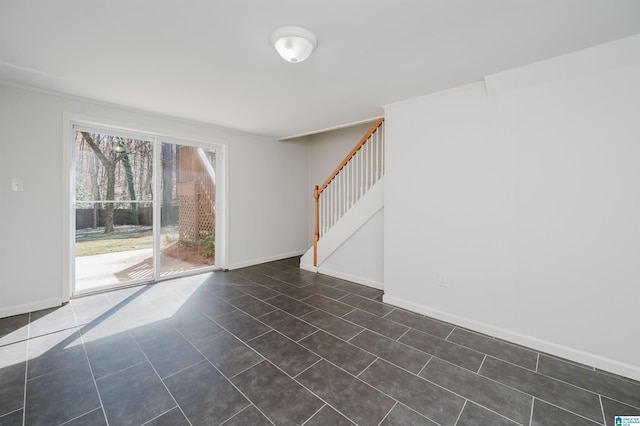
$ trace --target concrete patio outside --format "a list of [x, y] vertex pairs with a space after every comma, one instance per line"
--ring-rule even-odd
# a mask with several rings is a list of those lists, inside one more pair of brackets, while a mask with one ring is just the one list
[[[132, 281], [151, 279], [153, 275], [153, 269], [152, 248], [147, 249], [134, 250], [88, 256], [76, 257], [75, 262], [75, 293], [82, 293]], [[208, 265], [199, 266], [165, 255], [161, 255], [161, 272], [159, 276], [163, 277], [200, 268]]]

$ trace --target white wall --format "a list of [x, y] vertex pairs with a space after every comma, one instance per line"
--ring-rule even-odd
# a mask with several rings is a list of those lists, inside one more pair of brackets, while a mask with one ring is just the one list
[[379, 289], [384, 290], [384, 208], [379, 211], [365, 223], [354, 233], [333, 253], [318, 267], [318, 272], [365, 285]]
[[[302, 253], [308, 246], [308, 144], [303, 142], [279, 142], [107, 105], [0, 84], [0, 216], [2, 231], [0, 245], [0, 317], [59, 304], [64, 299], [63, 264], [66, 260], [63, 225], [67, 219], [63, 215], [65, 204], [63, 185], [63, 116], [82, 116], [105, 123], [176, 138], [208, 142], [225, 145], [228, 159], [227, 242], [226, 264], [221, 266], [232, 268]], [[24, 192], [10, 192], [10, 178], [24, 178]]]
[[385, 301], [470, 328], [640, 380], [640, 308], [640, 53], [640, 35], [627, 39], [487, 77], [487, 88], [481, 83], [386, 107], [387, 167], [385, 194]]

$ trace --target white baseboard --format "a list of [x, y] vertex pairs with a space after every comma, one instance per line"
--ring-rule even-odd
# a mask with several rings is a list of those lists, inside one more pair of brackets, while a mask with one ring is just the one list
[[232, 270], [255, 265], [288, 258], [290, 257], [299, 256], [305, 253], [306, 249], [288, 253], [280, 254], [257, 259], [240, 262], [235, 263], [227, 266], [227, 269]]
[[318, 272], [318, 268], [314, 266], [301, 262], [300, 265], [300, 269], [306, 270], [308, 271], [317, 273]]
[[506, 329], [494, 326], [468, 318], [452, 314], [387, 295], [383, 295], [383, 302], [459, 326], [463, 327], [539, 351], [547, 353], [576, 362], [630, 378], [636, 380], [640, 380], [640, 366], [632, 365], [579, 350]]
[[0, 308], [0, 318], [4, 318], [7, 317], [26, 313], [54, 307], [58, 307], [62, 305], [63, 301], [57, 298], [47, 299], [40, 301], [34, 302], [13, 306], [8, 307]]
[[317, 272], [334, 277], [360, 284], [384, 291], [384, 283], [365, 278], [352, 275], [341, 272], [328, 269], [321, 266], [317, 268]]

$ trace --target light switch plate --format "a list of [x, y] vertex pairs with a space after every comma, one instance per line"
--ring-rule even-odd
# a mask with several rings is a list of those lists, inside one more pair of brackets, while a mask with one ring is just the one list
[[23, 179], [13, 178], [11, 180], [11, 185], [12, 191], [23, 191], [24, 188], [23, 183]]

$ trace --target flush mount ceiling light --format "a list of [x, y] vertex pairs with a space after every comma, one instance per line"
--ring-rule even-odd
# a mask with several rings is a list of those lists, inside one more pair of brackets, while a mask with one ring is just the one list
[[296, 63], [302, 62], [309, 57], [315, 47], [317, 47], [317, 40], [314, 34], [304, 28], [296, 27], [283, 27], [274, 31], [271, 36], [271, 43], [282, 58], [289, 62]]

